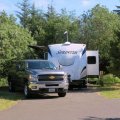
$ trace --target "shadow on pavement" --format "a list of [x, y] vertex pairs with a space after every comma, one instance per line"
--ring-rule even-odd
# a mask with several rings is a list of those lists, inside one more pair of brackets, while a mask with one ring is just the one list
[[53, 94], [55, 93], [48, 95], [50, 94], [43, 94], [33, 95], [29, 98], [23, 100], [37, 100], [50, 99], [56, 99], [60, 97], [56, 95], [58, 94]]
[[89, 117], [87, 118], [82, 118], [82, 120], [120, 120], [120, 118], [103, 118], [93, 117]]
[[95, 85], [91, 84], [93, 85], [88, 85], [88, 87], [86, 88], [74, 88], [73, 90], [69, 90], [68, 93], [78, 93], [76, 92], [81, 93], [91, 93], [105, 91], [111, 91], [120, 89], [118, 86], [118, 88], [107, 86], [103, 87], [97, 86], [99, 85]]
[[12, 93], [8, 91], [8, 87], [0, 87], [0, 99], [12, 100], [31, 100], [36, 99], [34, 100], [39, 99], [39, 100], [42, 99], [55, 99], [60, 97], [56, 94], [44, 94], [32, 95], [30, 98], [26, 99], [24, 96], [22, 91], [17, 91], [13, 93]]

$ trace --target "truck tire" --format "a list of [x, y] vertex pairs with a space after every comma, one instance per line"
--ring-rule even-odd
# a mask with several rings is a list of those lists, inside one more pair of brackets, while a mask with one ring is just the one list
[[15, 87], [11, 81], [8, 82], [9, 92], [15, 92]]
[[24, 87], [24, 94], [25, 98], [30, 98], [31, 95], [27, 84], [25, 84]]
[[66, 92], [62, 92], [64, 93], [58, 93], [59, 97], [65, 97], [66, 96]]

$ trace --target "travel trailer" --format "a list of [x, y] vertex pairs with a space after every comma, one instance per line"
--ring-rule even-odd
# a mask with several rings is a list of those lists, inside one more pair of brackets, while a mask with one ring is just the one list
[[68, 42], [66, 42], [62, 44], [58, 44], [48, 45], [48, 60], [52, 62], [59, 68], [66, 72], [68, 72], [67, 73], [69, 77], [69, 88], [71, 89], [75, 87], [87, 87], [87, 76], [99, 76], [99, 58], [98, 51], [86, 51], [86, 46], [85, 44], [81, 44], [71, 43], [67, 41]]

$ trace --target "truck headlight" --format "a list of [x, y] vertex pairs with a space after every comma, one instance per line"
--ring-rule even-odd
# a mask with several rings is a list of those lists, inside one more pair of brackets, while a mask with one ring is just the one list
[[34, 75], [31, 75], [30, 73], [28, 80], [29, 78], [29, 81], [33, 82], [38, 81], [38, 77]]
[[67, 74], [64, 74], [64, 81], [67, 82], [68, 82], [68, 78]]

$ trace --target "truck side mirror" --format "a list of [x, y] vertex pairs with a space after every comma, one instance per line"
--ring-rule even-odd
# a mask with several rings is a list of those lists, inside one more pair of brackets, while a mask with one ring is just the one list
[[62, 70], [63, 69], [62, 65], [59, 65], [59, 70]]

